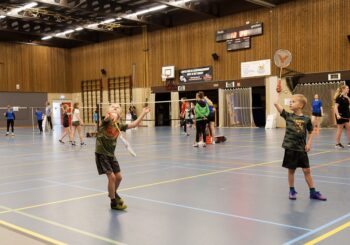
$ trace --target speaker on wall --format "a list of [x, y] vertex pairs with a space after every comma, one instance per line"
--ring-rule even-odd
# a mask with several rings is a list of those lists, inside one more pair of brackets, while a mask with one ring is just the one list
[[217, 61], [218, 59], [219, 61], [219, 55], [216, 53], [212, 53], [212, 56], [213, 60]]
[[106, 75], [107, 73], [105, 69], [101, 69], [101, 73], [102, 75]]

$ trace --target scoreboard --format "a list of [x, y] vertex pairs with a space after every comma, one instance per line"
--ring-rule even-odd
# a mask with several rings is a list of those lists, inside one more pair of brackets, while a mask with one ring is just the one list
[[226, 41], [232, 39], [247, 37], [259, 35], [263, 35], [263, 24], [258, 22], [259, 23], [245, 25], [239, 27], [222, 30], [217, 31], [216, 34], [216, 42], [221, 42]]
[[249, 49], [251, 46], [250, 38], [248, 35], [247, 37], [237, 38], [229, 40], [226, 41], [227, 45], [227, 51], [232, 51], [244, 49]]

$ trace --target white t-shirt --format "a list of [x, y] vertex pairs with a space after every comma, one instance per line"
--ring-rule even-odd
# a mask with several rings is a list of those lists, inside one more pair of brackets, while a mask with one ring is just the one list
[[73, 109], [73, 113], [72, 122], [79, 121], [80, 113], [79, 109]]
[[47, 116], [51, 116], [51, 108], [52, 107], [48, 106], [46, 108], [46, 114]]

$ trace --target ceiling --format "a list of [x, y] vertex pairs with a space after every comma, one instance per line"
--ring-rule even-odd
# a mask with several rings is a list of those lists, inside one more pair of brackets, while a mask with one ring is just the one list
[[[295, 0], [178, 0], [35, 0], [31, 1], [21, 0], [0, 0], [0, 42], [7, 42], [26, 43], [65, 48], [71, 48], [137, 34], [142, 33], [142, 28], [147, 26], [147, 31], [152, 31], [186, 24], [207, 19], [220, 17], [264, 7], [274, 7], [280, 4]], [[161, 9], [145, 13], [139, 12], [157, 7]], [[34, 2], [34, 6], [27, 6]], [[45, 37], [51, 39], [41, 40]]]

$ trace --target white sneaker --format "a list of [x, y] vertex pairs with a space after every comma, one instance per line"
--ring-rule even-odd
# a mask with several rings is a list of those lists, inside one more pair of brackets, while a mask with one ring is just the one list
[[13, 134], [12, 132], [12, 136], [15, 136], [14, 132]]
[[6, 135], [7, 137], [9, 134], [9, 132], [7, 132]]
[[215, 145], [215, 141], [213, 140], [211, 144]]
[[199, 147], [199, 144], [197, 142], [193, 144], [193, 147]]
[[199, 144], [200, 146], [205, 147], [206, 147], [206, 143], [202, 141], [200, 141]]

